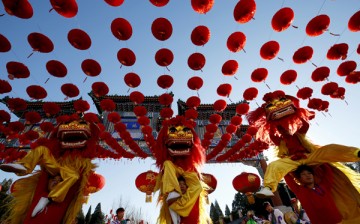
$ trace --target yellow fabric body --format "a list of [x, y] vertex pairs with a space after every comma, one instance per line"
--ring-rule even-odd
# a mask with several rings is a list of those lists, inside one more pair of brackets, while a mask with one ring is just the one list
[[[199, 203], [200, 223], [208, 223], [209, 218], [205, 210], [204, 205], [205, 207], [206, 192], [204, 189], [204, 184], [200, 179], [197, 172], [191, 171], [185, 171], [181, 168], [175, 165], [170, 161], [168, 160], [164, 162], [163, 174], [158, 175], [157, 180], [157, 184], [154, 191], [160, 190], [159, 197], [159, 203], [163, 203], [159, 214], [158, 223], [163, 224], [168, 224], [172, 222], [169, 211], [169, 207], [167, 206], [166, 199], [169, 193], [173, 191], [180, 193], [181, 197], [169, 206], [181, 216], [185, 217], [188, 216], [199, 197]], [[181, 194], [181, 190], [177, 179], [179, 175], [185, 178], [188, 188], [185, 194]]]
[[37, 164], [38, 164], [51, 175], [56, 175], [60, 174], [62, 181], [55, 186], [49, 193], [48, 197], [52, 199], [53, 201], [58, 202], [62, 202], [64, 199], [68, 191], [71, 187], [79, 178], [78, 170], [71, 168], [66, 165], [60, 165], [55, 159], [50, 152], [49, 149], [43, 146], [39, 146], [28, 153], [25, 157], [21, 159], [18, 163], [23, 165], [27, 169], [27, 173], [31, 173], [34, 169]]
[[304, 164], [309, 165], [316, 165], [324, 163], [329, 163], [337, 169], [333, 169], [334, 177], [332, 193], [336, 204], [343, 217], [343, 224], [355, 224], [360, 223], [360, 175], [339, 162], [355, 162], [360, 161], [360, 159], [357, 155], [359, 148], [334, 144], [330, 144], [319, 148], [315, 146], [312, 147], [311, 153], [307, 154], [308, 158], [295, 161], [287, 157], [282, 158], [272, 162], [267, 167], [264, 178], [264, 186], [269, 187], [274, 191], [276, 191], [279, 181], [288, 173], [296, 169], [300, 165]]

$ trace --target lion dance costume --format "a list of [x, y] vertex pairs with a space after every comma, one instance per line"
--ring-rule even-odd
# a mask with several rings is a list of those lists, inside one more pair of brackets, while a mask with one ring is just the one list
[[[157, 183], [154, 191], [160, 190], [159, 201], [162, 205], [159, 217], [158, 222], [162, 224], [167, 224], [176, 222], [180, 223], [195, 224], [209, 223], [209, 216], [207, 215], [204, 207], [205, 203], [207, 185], [201, 179], [201, 175], [199, 171], [200, 166], [205, 162], [205, 151], [201, 144], [200, 140], [194, 130], [194, 122], [190, 120], [186, 120], [181, 115], [164, 121], [163, 126], [158, 135], [155, 156], [157, 165], [160, 169], [160, 173], [158, 176]], [[184, 193], [181, 192], [178, 180], [179, 175], [184, 178], [189, 189]], [[169, 198], [174, 196], [179, 198], [169, 206], [166, 202]]]
[[264, 95], [263, 100], [266, 102], [260, 107], [254, 111], [250, 112], [247, 116], [250, 125], [257, 128], [256, 140], [277, 148], [279, 159], [270, 163], [267, 168], [264, 177], [264, 186], [266, 187], [256, 194], [261, 197], [272, 196], [271, 191], [276, 191], [278, 183], [285, 175], [294, 170], [301, 164], [312, 165], [327, 163], [331, 164], [332, 169], [334, 176], [334, 184], [332, 193], [337, 206], [343, 217], [343, 223], [360, 223], [360, 176], [344, 165], [340, 162], [355, 162], [359, 161], [360, 152], [359, 148], [333, 144], [322, 146], [315, 145], [308, 141], [305, 136], [309, 128], [309, 121], [314, 118], [314, 113], [303, 108], [299, 108], [299, 100], [294, 97], [286, 95], [283, 91], [278, 90]]
[[[18, 180], [14, 182], [12, 195], [13, 199], [10, 205], [9, 223], [17, 224], [22, 223], [73, 223], [88, 195], [97, 191], [97, 186], [92, 186], [88, 181], [94, 173], [95, 166], [91, 161], [98, 153], [98, 141], [100, 130], [95, 123], [86, 121], [81, 119], [76, 115], [68, 116], [64, 115], [62, 121], [53, 131], [48, 139], [40, 139], [36, 142], [36, 146], [23, 158], [13, 164], [4, 164], [0, 165], [0, 169], [10, 172], [14, 172], [18, 175], [24, 175], [32, 173], [36, 165], [40, 165], [41, 170], [27, 177]], [[60, 176], [61, 181], [50, 189], [49, 187], [51, 178], [55, 176]]]

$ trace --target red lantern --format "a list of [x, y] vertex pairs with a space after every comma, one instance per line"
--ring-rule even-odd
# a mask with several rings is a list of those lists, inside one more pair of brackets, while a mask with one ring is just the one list
[[353, 15], [351, 17], [348, 22], [348, 29], [353, 32], [357, 32], [360, 31], [360, 10], [358, 11]]
[[59, 105], [53, 102], [45, 102], [43, 105], [43, 109], [46, 115], [47, 116], [51, 116], [55, 115], [60, 112], [61, 109]]
[[252, 19], [253, 18], [256, 11], [256, 4], [254, 0], [240, 0], [236, 5], [233, 13], [235, 21], [236, 21], [241, 24], [246, 23]]
[[141, 92], [135, 91], [131, 93], [130, 93], [129, 97], [131, 101], [135, 103], [135, 104], [139, 104], [143, 102], [145, 98], [143, 94]]
[[233, 33], [228, 37], [227, 42], [227, 46], [230, 51], [235, 53], [243, 49], [246, 43], [246, 38], [245, 34], [239, 31]]
[[250, 108], [249, 104], [247, 103], [242, 103], [236, 106], [236, 113], [242, 115], [247, 114], [249, 112]]
[[156, 180], [158, 173], [157, 173], [150, 170], [149, 171], [142, 173], [136, 177], [135, 184], [138, 190], [142, 192], [146, 193], [146, 202], [151, 202], [152, 200], [152, 193], [154, 190], [156, 184]]
[[61, 62], [56, 60], [51, 60], [46, 63], [46, 68], [49, 74], [53, 75], [55, 77], [60, 77], [58, 78], [65, 77], [67, 74], [67, 69], [65, 65]]
[[229, 97], [230, 93], [231, 95], [232, 88], [231, 84], [226, 83], [224, 84], [220, 84], [217, 89], [217, 93], [219, 96], [228, 97]]
[[67, 37], [70, 44], [75, 48], [81, 50], [85, 50], [90, 48], [91, 44], [91, 40], [88, 34], [84, 31], [80, 29], [73, 29], [71, 30], [70, 30]]
[[203, 46], [209, 41], [210, 37], [210, 31], [208, 27], [201, 25], [194, 28], [191, 34], [191, 40], [194, 45], [199, 46]]
[[117, 39], [122, 40], [129, 40], [132, 35], [132, 27], [131, 25], [126, 19], [122, 18], [117, 18], [113, 20], [111, 24], [111, 31], [112, 33]]
[[91, 172], [88, 178], [88, 181], [86, 186], [84, 190], [84, 195], [89, 195], [90, 193], [94, 193], [97, 192], [102, 189], [105, 185], [105, 178], [101, 175], [94, 172]]
[[106, 83], [102, 82], [94, 82], [91, 87], [93, 92], [96, 97], [101, 97], [106, 95], [107, 93], [108, 95], [109, 90], [108, 85], [107, 87]]
[[268, 60], [270, 60], [277, 56], [278, 53], [280, 49], [280, 46], [278, 42], [276, 41], [268, 41], [261, 47], [260, 51], [260, 55], [263, 59]]
[[210, 194], [216, 190], [217, 184], [217, 180], [212, 174], [206, 173], [202, 173], [202, 178], [203, 182], [209, 186], [210, 188], [211, 189], [207, 190], [207, 193]]
[[141, 78], [135, 73], [131, 72], [132, 73], [127, 73], [124, 77], [124, 81], [126, 84], [127, 85], [132, 88], [135, 88], [139, 86], [141, 82]]
[[326, 15], [322, 14], [324, 15], [319, 15], [310, 20], [306, 27], [306, 34], [309, 36], [318, 36], [322, 34], [328, 29], [330, 22], [330, 17]]
[[155, 55], [155, 60], [158, 65], [161, 66], [165, 67], [170, 65], [172, 62], [174, 58], [172, 51], [166, 48], [161, 48], [163, 49], [158, 50]]
[[193, 77], [192, 77], [188, 80], [187, 85], [189, 89], [194, 90], [199, 90], [203, 85], [203, 81], [201, 77], [195, 76]]
[[12, 88], [12, 87], [8, 81], [4, 80], [1, 80], [0, 78], [0, 86], [1, 86], [0, 90], [0, 94], [2, 94], [6, 93], [11, 92]]
[[243, 98], [246, 100], [250, 101], [256, 98], [258, 94], [258, 92], [257, 88], [253, 87], [250, 87], [246, 89], [243, 94]]
[[38, 100], [43, 99], [47, 96], [47, 94], [46, 90], [42, 87], [38, 85], [32, 85], [27, 87], [26, 91], [30, 98]]
[[164, 89], [167, 89], [171, 87], [174, 81], [172, 77], [173, 76], [167, 75], [162, 75], [158, 77], [157, 82], [158, 86]]
[[115, 7], [119, 6], [123, 4], [124, 0], [104, 0], [106, 3], [110, 5]]
[[348, 48], [348, 44], [344, 43], [339, 43], [341, 44], [336, 44], [331, 47], [328, 51], [327, 54], [327, 58], [330, 60], [339, 60], [337, 59], [345, 60], [347, 58]]
[[64, 95], [68, 98], [70, 98], [78, 96], [80, 92], [77, 86], [75, 85], [70, 83], [66, 83], [61, 86], [61, 90]]
[[260, 180], [259, 176], [253, 173], [250, 173], [244, 172], [234, 178], [232, 183], [235, 190], [242, 193], [246, 195], [250, 204], [253, 204], [255, 201], [252, 193], [257, 191], [259, 189], [260, 185]]
[[33, 51], [37, 51], [43, 53], [48, 53], [54, 50], [54, 46], [51, 40], [46, 36], [40, 33], [34, 32], [35, 33], [30, 33], [28, 36], [28, 41], [30, 45], [33, 49]]
[[76, 0], [50, 0], [50, 2], [53, 8], [57, 13], [66, 18], [71, 18], [75, 16], [77, 14], [78, 10], [78, 6], [76, 2]]
[[344, 61], [346, 62], [342, 62], [337, 69], [337, 74], [340, 76], [346, 76], [352, 72], [355, 71], [356, 67], [357, 67], [357, 63], [354, 61]]
[[99, 75], [101, 72], [101, 68], [100, 64], [96, 61], [92, 59], [86, 59], [82, 62], [81, 67], [84, 73], [88, 76], [94, 77]]
[[125, 66], [130, 66], [134, 65], [135, 61], [136, 61], [136, 57], [134, 53], [131, 49], [127, 48], [123, 48], [119, 50], [117, 54], [117, 57], [120, 63]]
[[6, 67], [8, 74], [9, 79], [13, 80], [15, 78], [27, 78], [30, 76], [30, 72], [27, 66], [22, 63], [18, 62], [11, 61], [6, 64]]
[[5, 122], [10, 122], [11, 117], [9, 113], [8, 112], [4, 110], [0, 110], [0, 122], [1, 124]]
[[150, 0], [150, 1], [154, 6], [158, 7], [162, 7], [168, 4], [169, 0]]
[[225, 62], [222, 67], [222, 71], [223, 75], [227, 76], [231, 76], [235, 74], [237, 72], [238, 68], [238, 62], [235, 60], [229, 60]]
[[218, 112], [221, 112], [226, 109], [227, 105], [226, 101], [221, 99], [220, 99], [216, 101], [215, 101], [213, 105], [213, 109]]
[[0, 52], [7, 52], [11, 50], [11, 44], [7, 38], [1, 34], [0, 35]]
[[288, 7], [286, 7], [277, 11], [272, 18], [271, 23], [273, 29], [278, 32], [281, 32], [285, 30], [290, 26], [293, 21], [294, 17], [294, 13], [292, 9]]
[[331, 82], [324, 84], [321, 90], [321, 93], [324, 95], [332, 95], [336, 92], [338, 88], [338, 84], [334, 82]]
[[2, 1], [6, 12], [10, 15], [16, 16], [16, 17], [24, 19], [28, 19], [32, 17], [33, 15], [33, 9], [31, 5], [28, 0], [20, 0], [16, 1], [12, 0], [4, 0]]
[[251, 75], [251, 80], [254, 82], [260, 82], [265, 81], [266, 77], [267, 79], [268, 74], [268, 70], [265, 68], [258, 68], [254, 70]]
[[206, 60], [204, 55], [200, 53], [197, 52], [190, 55], [188, 59], [188, 66], [192, 69], [196, 71], [196, 70], [200, 70], [204, 67]]
[[200, 104], [201, 103], [201, 99], [199, 97], [195, 96], [192, 96], [188, 98], [186, 102], [186, 105], [190, 108], [196, 109]]
[[8, 99], [6, 103], [7, 103], [8, 108], [12, 111], [21, 111], [26, 110], [27, 106], [27, 105], [26, 101], [20, 98], [12, 98]]
[[280, 78], [280, 82], [285, 85], [289, 85], [293, 83], [296, 80], [297, 76], [297, 72], [294, 70], [288, 70], [283, 73], [282, 74]]
[[169, 39], [172, 34], [172, 25], [170, 21], [165, 18], [158, 18], [153, 21], [151, 28], [152, 33], [155, 38], [161, 41], [165, 41], [165, 40]]
[[200, 14], [205, 14], [212, 9], [214, 2], [214, 0], [191, 0], [191, 4], [194, 11]]
[[330, 70], [328, 67], [324, 66], [321, 66], [323, 67], [319, 67], [315, 69], [312, 73], [311, 77], [314, 82], [325, 81], [323, 80], [327, 79], [330, 74]]
[[305, 87], [300, 89], [299, 89], [297, 93], [297, 97], [304, 100], [310, 98], [312, 96], [313, 90], [309, 87]]
[[305, 46], [300, 48], [294, 53], [293, 58], [294, 63], [299, 64], [305, 63], [306, 62], [311, 59], [313, 54], [313, 50], [312, 47], [308, 46]]

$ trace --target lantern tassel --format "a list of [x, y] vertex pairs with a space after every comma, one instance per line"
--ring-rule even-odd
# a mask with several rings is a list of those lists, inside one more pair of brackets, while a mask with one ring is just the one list
[[145, 202], [147, 203], [151, 203], [152, 201], [152, 194], [146, 194], [146, 197]]

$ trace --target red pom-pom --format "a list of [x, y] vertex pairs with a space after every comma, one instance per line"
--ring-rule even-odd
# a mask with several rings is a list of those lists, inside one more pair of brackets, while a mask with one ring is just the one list
[[251, 88], [246, 89], [243, 94], [243, 98], [246, 100], [250, 101], [256, 98], [258, 94], [258, 92], [257, 88], [253, 87], [249, 87]]
[[76, 100], [74, 103], [74, 108], [76, 112], [82, 113], [90, 109], [90, 107], [89, 103], [85, 100], [78, 99], [80, 100]]
[[222, 116], [218, 114], [214, 114], [210, 115], [209, 119], [210, 123], [215, 124], [219, 124], [221, 122], [222, 118]]
[[39, 122], [41, 121], [41, 117], [39, 113], [34, 111], [30, 111], [26, 113], [25, 116], [26, 122], [30, 124], [34, 124]]
[[230, 133], [226, 133], [222, 135], [221, 140], [227, 142], [229, 142], [231, 140], [232, 136]]
[[43, 104], [43, 109], [45, 113], [47, 116], [51, 116], [55, 115], [59, 113], [61, 109], [59, 105], [53, 102], [47, 102]]
[[100, 121], [98, 115], [94, 113], [89, 112], [85, 114], [84, 113], [83, 119], [87, 121], [88, 122], [99, 123]]
[[54, 125], [50, 122], [42, 122], [40, 125], [40, 129], [45, 132], [50, 132], [54, 129]]
[[0, 124], [1, 124], [5, 122], [10, 122], [11, 117], [9, 113], [8, 112], [4, 110], [0, 110]]
[[244, 103], [237, 105], [236, 109], [236, 113], [242, 115], [247, 114], [249, 112], [250, 108], [249, 104], [245, 103]]
[[102, 82], [94, 82], [92, 85], [92, 90], [95, 96], [97, 97], [101, 97], [106, 95], [107, 93], [108, 95], [109, 90], [108, 85], [107, 87], [106, 83]]
[[242, 140], [244, 143], [248, 143], [252, 140], [252, 136], [248, 134], [244, 134], [246, 135], [243, 135]]
[[118, 132], [122, 132], [126, 131], [127, 126], [124, 124], [120, 122], [118, 124], [117, 122], [114, 126], [114, 130]]
[[170, 108], [166, 108], [168, 107], [161, 109], [160, 114], [161, 117], [165, 119], [167, 118], [171, 118], [173, 115], [173, 110]]
[[130, 100], [136, 104], [140, 104], [144, 101], [145, 97], [144, 96], [141, 92], [135, 91], [131, 93], [130, 94]]
[[226, 109], [227, 105], [226, 101], [221, 99], [216, 101], [215, 102], [213, 105], [214, 110], [218, 112], [221, 112]]
[[236, 132], [237, 130], [237, 126], [233, 124], [229, 124], [226, 128], [226, 132], [232, 134]]
[[313, 90], [309, 87], [305, 87], [300, 89], [299, 89], [297, 93], [297, 97], [304, 100], [310, 98], [312, 96]]
[[198, 112], [194, 109], [189, 109], [185, 111], [185, 118], [188, 119], [193, 119], [193, 120], [197, 119], [198, 115]]
[[170, 94], [166, 93], [162, 94], [159, 98], [159, 102], [161, 105], [168, 106], [173, 102], [173, 98]]
[[112, 113], [109, 113], [107, 117], [109, 122], [114, 123], [116, 123], [120, 121], [121, 119], [121, 115], [120, 117], [119, 113], [115, 112], [110, 112]]
[[151, 126], [143, 126], [141, 129], [144, 135], [151, 135], [152, 134], [152, 130], [153, 130]]
[[146, 107], [142, 106], [138, 106], [134, 107], [134, 110], [133, 110], [135, 114], [137, 117], [144, 116], [147, 114], [147, 110]]
[[100, 134], [99, 138], [102, 140], [105, 140], [112, 137], [110, 133], [106, 131], [104, 131]]
[[242, 117], [240, 116], [234, 116], [232, 117], [230, 122], [235, 125], [237, 126], [241, 125], [242, 121]]
[[206, 125], [206, 131], [211, 133], [215, 133], [218, 129], [218, 126], [214, 124], [210, 124]]
[[189, 108], [193, 108], [195, 109], [200, 105], [201, 101], [202, 100], [198, 97], [196, 96], [192, 96], [188, 98], [186, 102], [186, 104]]
[[103, 99], [102, 101], [101, 99], [100, 105], [101, 109], [105, 111], [114, 111], [116, 109], [116, 105], [113, 100], [109, 99]]
[[138, 123], [143, 126], [149, 125], [150, 123], [150, 119], [149, 118], [145, 116], [142, 116], [138, 118]]

